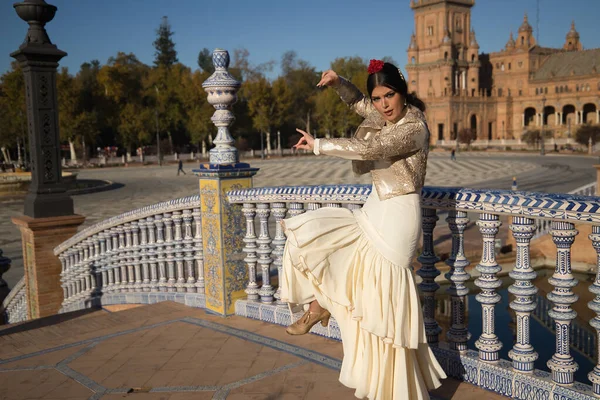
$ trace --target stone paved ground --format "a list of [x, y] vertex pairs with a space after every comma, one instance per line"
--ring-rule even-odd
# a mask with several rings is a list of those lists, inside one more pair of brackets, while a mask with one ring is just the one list
[[[353, 391], [337, 382], [342, 353], [341, 343], [314, 335], [288, 336], [282, 327], [240, 317], [221, 318], [170, 301], [118, 312], [90, 311], [56, 316], [0, 328], [0, 398], [8, 400], [44, 399], [49, 400], [86, 399], [215, 400], [293, 400], [354, 399]], [[432, 399], [502, 399], [499, 395], [447, 378], [442, 387], [435, 391]]]
[[[184, 167], [188, 175], [176, 175], [177, 165], [80, 170], [78, 176], [83, 179], [98, 179], [114, 181], [125, 185], [119, 189], [103, 192], [74, 196], [75, 212], [86, 217], [83, 227], [88, 226], [127, 211], [155, 203], [198, 193], [198, 179], [190, 172], [197, 164], [187, 163]], [[287, 157], [289, 158], [266, 160], [252, 160], [251, 165], [261, 169], [254, 179], [254, 185], [258, 187], [288, 185], [308, 185], [354, 183], [370, 183], [370, 175], [354, 178], [349, 161], [323, 157]], [[461, 154], [456, 162], [451, 162], [446, 154], [432, 153], [428, 165], [426, 184], [432, 186], [469, 186], [491, 179], [504, 179], [504, 189], [510, 188], [512, 176], [536, 169], [535, 163], [522, 161], [513, 156], [508, 161], [504, 159], [495, 159], [494, 155], [477, 155]], [[11, 222], [11, 217], [21, 215], [23, 211], [23, 199], [0, 198], [0, 248], [13, 262], [11, 270], [4, 276], [11, 287], [23, 276], [20, 232]]]

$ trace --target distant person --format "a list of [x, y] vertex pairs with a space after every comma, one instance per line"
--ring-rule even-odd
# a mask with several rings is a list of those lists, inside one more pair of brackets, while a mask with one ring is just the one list
[[186, 174], [186, 173], [183, 169], [183, 163], [181, 159], [180, 159], [178, 163], [178, 168], [177, 173], [178, 177], [180, 172], [182, 172], [185, 176]]
[[454, 160], [455, 162], [456, 158], [456, 154], [455, 156], [456, 150], [453, 148], [451, 151], [451, 160]]

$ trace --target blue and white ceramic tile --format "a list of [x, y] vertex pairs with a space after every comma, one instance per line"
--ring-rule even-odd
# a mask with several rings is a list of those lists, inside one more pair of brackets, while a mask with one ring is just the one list
[[512, 397], [513, 393], [513, 382], [516, 375], [514, 371], [497, 366], [490, 363], [480, 362], [479, 379], [478, 386], [487, 390], [495, 392], [508, 397]]

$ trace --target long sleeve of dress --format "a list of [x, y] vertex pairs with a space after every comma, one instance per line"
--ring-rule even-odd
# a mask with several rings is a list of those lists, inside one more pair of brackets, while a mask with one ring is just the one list
[[315, 154], [328, 155], [353, 160], [367, 160], [390, 159], [412, 153], [423, 147], [425, 143], [427, 132], [423, 122], [418, 120], [415, 120], [385, 128], [377, 135], [368, 140], [353, 138], [338, 138], [330, 139], [320, 138], [315, 143]]
[[353, 110], [364, 118], [369, 114], [376, 111], [370, 100], [354, 85], [346, 79], [340, 76], [340, 84], [335, 89], [342, 100], [347, 104], [353, 108]]

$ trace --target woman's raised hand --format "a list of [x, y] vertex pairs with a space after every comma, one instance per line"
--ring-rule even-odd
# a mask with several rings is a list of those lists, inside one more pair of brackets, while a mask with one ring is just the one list
[[322, 73], [322, 75], [321, 79], [317, 85], [319, 87], [328, 86], [332, 86], [334, 87], [339, 85], [340, 81], [340, 79], [336, 72], [332, 70], [327, 70]]
[[300, 139], [297, 144], [293, 146], [293, 148], [299, 150], [299, 149], [312, 151], [314, 148], [314, 137], [309, 133], [297, 128], [296, 131], [302, 134], [303, 135]]

